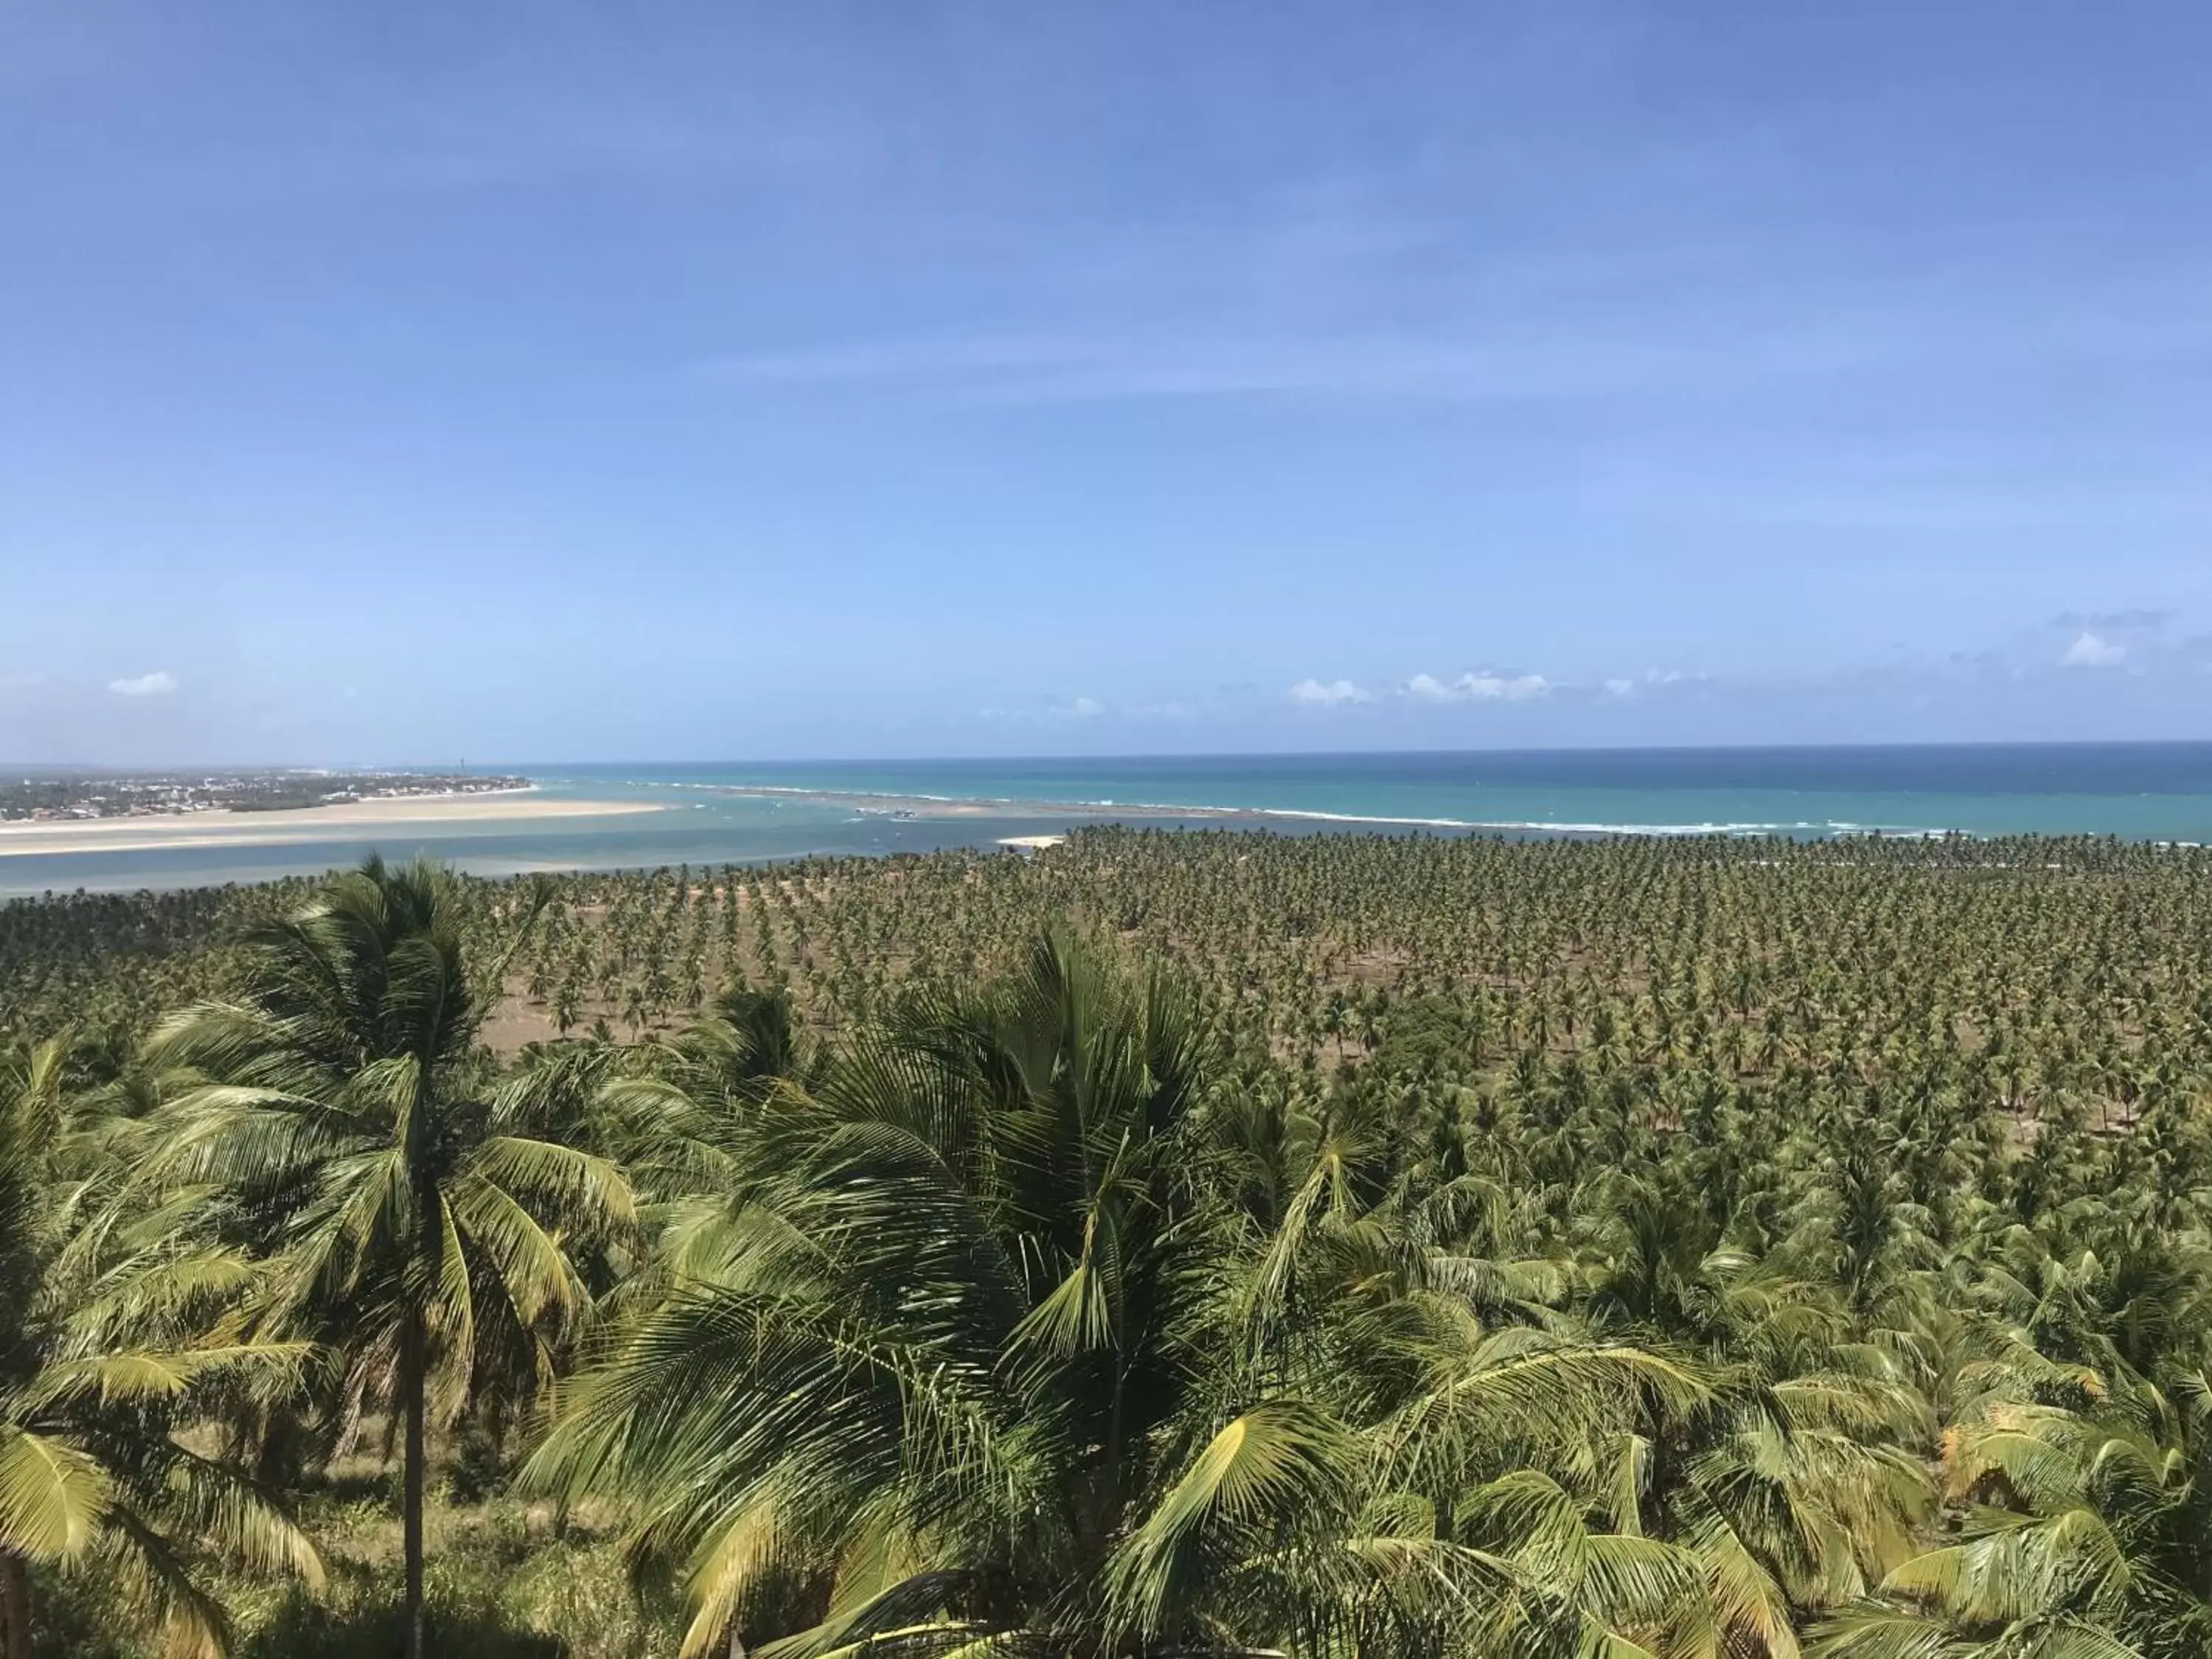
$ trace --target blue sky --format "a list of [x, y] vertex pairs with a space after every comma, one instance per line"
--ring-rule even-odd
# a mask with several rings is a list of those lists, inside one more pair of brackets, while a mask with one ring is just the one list
[[1712, 742], [2212, 736], [2212, 11], [2199, 4], [1052, 4], [173, 3], [15, 0], [0, 30], [0, 757], [125, 763], [1047, 753]]

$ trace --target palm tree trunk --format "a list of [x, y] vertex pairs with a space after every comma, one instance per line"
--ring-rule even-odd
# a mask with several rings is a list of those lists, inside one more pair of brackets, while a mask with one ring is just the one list
[[403, 1524], [404, 1563], [405, 1659], [425, 1659], [423, 1514], [425, 1443], [425, 1384], [424, 1339], [419, 1316], [410, 1312], [403, 1332], [400, 1383], [405, 1415], [404, 1462]]
[[0, 1654], [6, 1659], [29, 1659], [32, 1651], [31, 1611], [31, 1592], [27, 1563], [19, 1554], [0, 1550]]

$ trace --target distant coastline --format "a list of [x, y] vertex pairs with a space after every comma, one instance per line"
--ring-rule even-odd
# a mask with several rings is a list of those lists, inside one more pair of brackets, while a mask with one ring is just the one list
[[787, 763], [512, 764], [503, 775], [532, 781], [529, 789], [334, 802], [307, 811], [219, 811], [0, 825], [0, 898], [55, 891], [179, 888], [316, 873], [379, 848], [392, 856], [434, 855], [473, 874], [761, 864], [813, 858], [1041, 850], [1048, 838], [1112, 822], [1165, 830], [1534, 838], [1764, 838], [2107, 836], [2140, 843], [2212, 843], [2212, 744], [1606, 751], [1505, 751]]
[[175, 819], [215, 812], [260, 813], [290, 811], [399, 799], [432, 799], [509, 793], [532, 787], [535, 780], [516, 774], [481, 775], [308, 769], [213, 770], [187, 768], [158, 771], [115, 771], [85, 768], [30, 769], [15, 776], [13, 769], [0, 770], [0, 823], [88, 823], [113, 819]]

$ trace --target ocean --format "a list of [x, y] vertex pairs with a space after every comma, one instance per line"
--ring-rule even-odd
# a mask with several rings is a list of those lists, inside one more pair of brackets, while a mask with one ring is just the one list
[[253, 881], [326, 869], [379, 848], [388, 855], [428, 854], [476, 872], [768, 861], [814, 854], [882, 854], [998, 843], [1103, 821], [1291, 833], [1378, 832], [1539, 836], [1627, 834], [1821, 837], [1855, 834], [2099, 834], [2145, 841], [2212, 842], [2212, 743], [1691, 749], [882, 762], [501, 766], [536, 779], [545, 793], [581, 799], [654, 801], [670, 811], [596, 818], [483, 820], [362, 833], [334, 821], [331, 837], [260, 845], [0, 856], [0, 896], [74, 890], [111, 890]]

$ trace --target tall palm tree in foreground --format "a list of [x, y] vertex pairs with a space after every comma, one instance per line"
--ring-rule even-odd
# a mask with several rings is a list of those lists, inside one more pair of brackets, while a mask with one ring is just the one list
[[[681, 1206], [682, 1267], [608, 1336], [599, 1363], [574, 1382], [530, 1475], [550, 1488], [625, 1502], [640, 1557], [672, 1564], [691, 1593], [691, 1654], [740, 1633], [776, 1635], [775, 1659], [886, 1646], [919, 1656], [982, 1647], [1020, 1655], [1226, 1653], [1276, 1641], [1446, 1650], [1475, 1609], [1495, 1620], [1541, 1570], [1462, 1537], [1425, 1498], [1507, 1445], [1587, 1452], [1589, 1420], [1696, 1384], [1652, 1357], [1528, 1331], [1486, 1333], [1462, 1304], [1377, 1309], [1346, 1298], [1338, 1343], [1289, 1342], [1254, 1283], [1291, 1249], [1233, 1205], [1198, 1028], [1161, 980], [1138, 981], [1053, 936], [1005, 983], [900, 1009], [806, 1089], [786, 1082], [733, 1117], [720, 1225]], [[1670, 1588], [1646, 1572], [1632, 1596], [1579, 1566], [1554, 1597], [1566, 1631]], [[1575, 1561], [1652, 1555], [1639, 1540], [1576, 1542]]]
[[[720, 1226], [685, 1217], [684, 1277], [623, 1333], [602, 1368], [581, 1380], [535, 1471], [547, 1483], [620, 1494], [637, 1504], [641, 1551], [680, 1563], [697, 1605], [688, 1647], [698, 1652], [758, 1607], [766, 1586], [822, 1571], [797, 1595], [823, 1648], [905, 1627], [924, 1645], [950, 1648], [986, 1635], [1079, 1637], [1109, 1594], [1109, 1562], [1131, 1507], [1158, 1495], [1165, 1433], [1204, 1358], [1190, 1349], [1209, 1289], [1203, 1229], [1191, 1203], [1195, 1045], [1188, 1024], [1163, 990], [1125, 985], [1057, 939], [1040, 946], [1017, 981], [994, 993], [908, 1009], [890, 1033], [860, 1048], [815, 1094], [773, 1091], [742, 1127], [718, 1109], [731, 1174]], [[1326, 1438], [1307, 1419], [1285, 1411], [1255, 1434], [1289, 1464], [1316, 1463]]]
[[203, 1584], [205, 1559], [216, 1554], [265, 1574], [320, 1578], [315, 1552], [273, 1498], [228, 1464], [190, 1449], [174, 1436], [215, 1389], [283, 1392], [295, 1384], [298, 1349], [244, 1336], [233, 1310], [254, 1275], [241, 1257], [183, 1244], [166, 1216], [105, 1225], [94, 1214], [118, 1165], [102, 1144], [114, 1127], [79, 1109], [65, 1085], [68, 1045], [61, 1039], [0, 1054], [0, 1656], [27, 1659], [33, 1643], [32, 1565], [98, 1571], [183, 1654], [219, 1653], [228, 1636], [228, 1621]]
[[607, 1161], [544, 1133], [515, 1133], [486, 1099], [476, 1038], [484, 1012], [463, 962], [454, 878], [434, 865], [392, 868], [376, 858], [331, 880], [309, 905], [249, 937], [237, 995], [185, 1009], [157, 1033], [155, 1055], [198, 1080], [161, 1111], [147, 1172], [167, 1189], [207, 1194], [207, 1224], [247, 1243], [273, 1265], [259, 1307], [260, 1332], [313, 1341], [324, 1356], [325, 1404], [349, 1424], [366, 1402], [384, 1404], [403, 1424], [406, 1651], [415, 1659], [423, 1652], [423, 1507], [427, 1431], [467, 1405], [486, 1355], [541, 1348], [574, 1326], [590, 1307], [569, 1251], [574, 1242], [626, 1229], [633, 1212], [628, 1186]]

